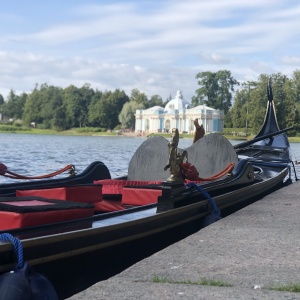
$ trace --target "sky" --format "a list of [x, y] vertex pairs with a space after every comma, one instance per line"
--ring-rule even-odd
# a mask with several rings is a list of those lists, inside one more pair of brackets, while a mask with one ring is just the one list
[[170, 96], [175, 97], [177, 90], [181, 90], [184, 98], [190, 102], [198, 86], [196, 76], [199, 72], [225, 70], [229, 70], [234, 78], [241, 83], [250, 80], [257, 80], [260, 74], [281, 73], [291, 78], [293, 71], [300, 69], [300, 0], [253, 0], [249, 1], [233, 0], [131, 0], [109, 1], [93, 0], [55, 0], [49, 1], [25, 0], [0, 1], [0, 93], [6, 99], [11, 89], [18, 95], [24, 92], [29, 93], [38, 85], [47, 84], [64, 88], [70, 85], [81, 87], [85, 84], [90, 84], [91, 88], [106, 91], [123, 90], [129, 95], [134, 88], [148, 96], [159, 95], [165, 100]]

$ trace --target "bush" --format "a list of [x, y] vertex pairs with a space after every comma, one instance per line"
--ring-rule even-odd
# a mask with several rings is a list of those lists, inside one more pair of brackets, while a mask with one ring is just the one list
[[23, 125], [23, 124], [22, 120], [16, 120], [15, 122], [14, 120], [13, 126], [22, 127]]
[[40, 123], [42, 124], [37, 124], [36, 127], [38, 129], [47, 129], [47, 128], [46, 124]]
[[106, 130], [105, 128], [95, 127], [82, 127], [80, 128], [76, 128], [76, 132], [81, 133], [96, 132], [105, 132]]
[[122, 130], [121, 129], [121, 125], [120, 124], [118, 125], [113, 129], [116, 131]]
[[17, 131], [27, 131], [31, 130], [30, 128], [26, 128], [17, 126], [9, 125], [0, 125], [0, 131], [14, 132]]

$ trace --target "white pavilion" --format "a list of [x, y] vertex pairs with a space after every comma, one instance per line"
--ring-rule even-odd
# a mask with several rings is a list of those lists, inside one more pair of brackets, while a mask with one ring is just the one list
[[184, 99], [180, 90], [178, 90], [175, 98], [168, 102], [164, 109], [162, 106], [155, 106], [145, 110], [140, 109], [136, 110], [135, 119], [135, 132], [140, 133], [148, 133], [171, 132], [172, 128], [177, 128], [180, 133], [193, 133], [195, 129], [193, 121], [198, 117], [199, 124], [203, 124], [206, 133], [218, 132], [222, 132], [224, 127], [224, 112], [221, 110], [217, 110], [204, 105], [200, 105], [195, 107], [191, 107], [191, 104]]

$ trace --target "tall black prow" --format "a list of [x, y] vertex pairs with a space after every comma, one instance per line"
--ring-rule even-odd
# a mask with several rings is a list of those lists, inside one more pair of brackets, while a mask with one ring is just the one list
[[267, 85], [267, 108], [263, 124], [259, 132], [252, 140], [235, 145], [234, 147], [240, 159], [248, 157], [253, 163], [257, 163], [261, 161], [268, 162], [268, 164], [273, 164], [274, 167], [277, 164], [286, 164], [289, 168], [289, 178], [286, 182], [287, 184], [292, 182], [291, 177], [291, 164], [293, 167], [296, 182], [298, 180], [294, 164], [291, 158], [290, 144], [286, 132], [293, 129], [293, 127], [291, 127], [280, 130], [277, 120], [276, 112], [274, 103], [271, 79], [269, 79]]
[[270, 78], [267, 85], [267, 99], [268, 99], [266, 112], [263, 124], [259, 132], [251, 141], [235, 145], [235, 149], [239, 155], [248, 155], [253, 156], [253, 150], [258, 152], [254, 155], [258, 158], [261, 157], [264, 153], [272, 151], [274, 154], [274, 160], [285, 162], [291, 162], [290, 153], [290, 146], [286, 132], [287, 131], [292, 129], [293, 127], [280, 130], [277, 120], [276, 112], [274, 103], [273, 98], [273, 94], [271, 80]]

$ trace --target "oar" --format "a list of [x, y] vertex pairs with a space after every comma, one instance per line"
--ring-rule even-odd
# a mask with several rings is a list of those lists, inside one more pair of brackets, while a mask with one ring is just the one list
[[253, 139], [246, 142], [241, 143], [233, 146], [235, 150], [236, 149], [243, 148], [248, 146], [259, 141], [279, 135], [290, 130], [294, 129], [294, 127], [291, 127], [272, 133], [259, 137]]

